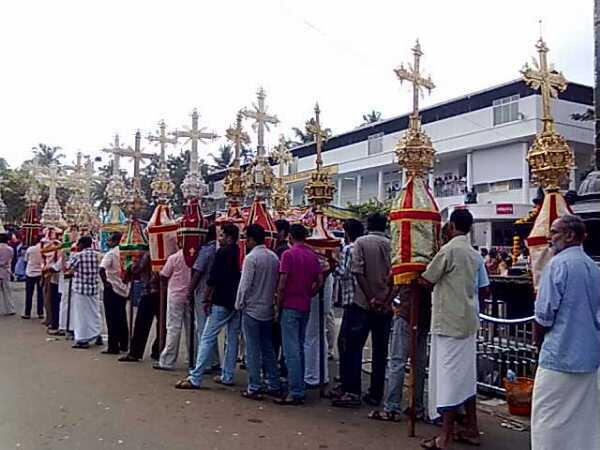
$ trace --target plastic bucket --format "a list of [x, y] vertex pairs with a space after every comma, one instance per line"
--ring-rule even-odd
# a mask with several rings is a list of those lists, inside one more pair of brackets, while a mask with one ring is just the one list
[[532, 395], [534, 380], [526, 377], [517, 377], [515, 381], [511, 382], [504, 378], [503, 380], [506, 391], [506, 398], [510, 414], [521, 416], [530, 416], [531, 414]]

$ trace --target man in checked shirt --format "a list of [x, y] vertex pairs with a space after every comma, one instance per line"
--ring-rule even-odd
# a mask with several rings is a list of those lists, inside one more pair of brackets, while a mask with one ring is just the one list
[[92, 249], [92, 239], [90, 235], [80, 237], [77, 244], [78, 252], [71, 256], [67, 264], [67, 269], [74, 271], [72, 289], [74, 316], [74, 348], [82, 349], [89, 348], [89, 343], [95, 340], [97, 345], [102, 345], [101, 330], [102, 321], [98, 296], [99, 258], [99, 253]]

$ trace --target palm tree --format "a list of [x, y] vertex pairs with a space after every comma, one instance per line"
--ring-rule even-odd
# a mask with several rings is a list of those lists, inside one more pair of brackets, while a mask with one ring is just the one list
[[[314, 134], [311, 130], [314, 125], [314, 118], [311, 118], [305, 122], [304, 130], [293, 126], [292, 130], [296, 138], [291, 140], [290, 143], [294, 145], [301, 145], [313, 142], [315, 139]], [[325, 135], [327, 139], [332, 136], [332, 131], [329, 127], [322, 130]]]
[[370, 112], [362, 115], [363, 123], [358, 127], [370, 124], [375, 123], [381, 120], [381, 117], [382, 113], [378, 111], [374, 110]]
[[217, 155], [212, 154], [210, 155], [215, 162], [215, 166], [218, 170], [222, 169], [226, 169], [230, 165], [233, 158], [233, 153], [231, 145], [222, 145], [218, 148]]
[[59, 146], [54, 146], [54, 147], [41, 143], [37, 147], [33, 147], [32, 150], [34, 155], [38, 160], [39, 164], [42, 166], [47, 166], [53, 163], [59, 164], [65, 156], [62, 152], [61, 154], [62, 148]]

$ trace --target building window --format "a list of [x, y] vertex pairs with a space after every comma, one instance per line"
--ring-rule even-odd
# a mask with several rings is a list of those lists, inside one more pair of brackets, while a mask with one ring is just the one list
[[289, 163], [288, 168], [288, 175], [292, 175], [297, 173], [298, 169], [298, 157], [294, 157], [292, 161]]
[[474, 187], [477, 193], [500, 192], [506, 192], [506, 191], [522, 189], [522, 179], [512, 179], [510, 180], [502, 181], [491, 183], [483, 183], [475, 185]]
[[499, 99], [493, 101], [493, 125], [495, 126], [519, 120], [519, 94]]
[[374, 154], [381, 153], [383, 150], [382, 139], [384, 134], [385, 133], [381, 132], [368, 136], [368, 155], [372, 155]]

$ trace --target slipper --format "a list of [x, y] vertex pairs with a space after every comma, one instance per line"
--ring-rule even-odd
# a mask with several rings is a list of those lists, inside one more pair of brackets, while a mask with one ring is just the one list
[[157, 363], [156, 363], [152, 365], [153, 369], [165, 371], [173, 371], [173, 369], [171, 368], [164, 367]]
[[128, 354], [124, 356], [119, 358], [118, 361], [121, 362], [139, 362], [139, 358], [134, 357]]
[[348, 393], [344, 393], [342, 396], [332, 399], [331, 404], [332, 406], [337, 407], [353, 408], [357, 408], [361, 406], [361, 401], [359, 396], [355, 394]]
[[241, 391], [241, 396], [247, 399], [251, 400], [260, 401], [264, 400], [264, 396], [259, 392], [250, 392], [246, 390], [242, 390], [244, 391]]
[[373, 410], [368, 414], [368, 418], [374, 420], [390, 422], [401, 422], [401, 417], [400, 413], [394, 411], [390, 412]]
[[437, 441], [438, 437], [434, 437], [429, 439], [425, 439], [420, 442], [421, 447], [426, 449], [435, 450], [445, 450], [437, 445]]
[[199, 390], [201, 386], [197, 386], [193, 384], [188, 380], [186, 379], [182, 379], [184, 380], [180, 380], [173, 386], [177, 389], [186, 390]]
[[215, 383], [230, 387], [233, 386], [234, 386], [234, 384], [233, 382], [227, 383], [229, 382], [224, 382], [221, 376], [216, 376], [212, 379]]
[[462, 433], [464, 432], [458, 431], [453, 435], [453, 440], [456, 442], [467, 444], [473, 446], [480, 446], [481, 444], [480, 439], [476, 437], [467, 436]]
[[289, 396], [273, 400], [275, 404], [283, 406], [292, 406], [303, 405], [304, 403], [304, 399], [302, 398], [296, 398]]

